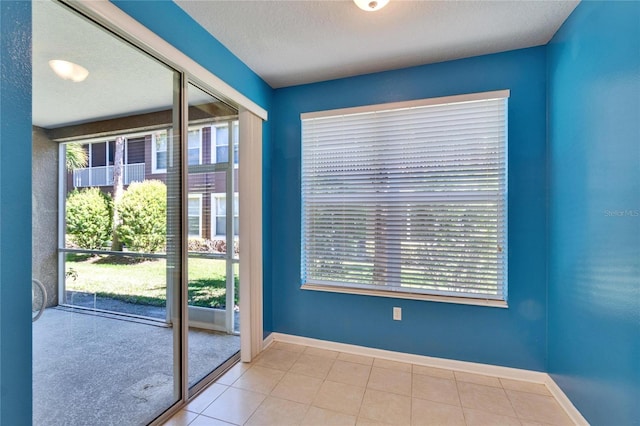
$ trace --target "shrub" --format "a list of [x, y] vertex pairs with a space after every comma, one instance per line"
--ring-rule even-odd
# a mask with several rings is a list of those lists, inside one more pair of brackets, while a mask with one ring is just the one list
[[[188, 251], [192, 252], [211, 253], [226, 253], [226, 241], [223, 239], [216, 239], [214, 240], [198, 238], [196, 239], [188, 239]], [[239, 255], [239, 242], [234, 240], [234, 253]]]
[[156, 180], [146, 180], [145, 182], [133, 182], [124, 193], [116, 208], [119, 216], [120, 223], [117, 228], [118, 239], [131, 250], [140, 252], [153, 253], [164, 249], [166, 242], [166, 215], [167, 207], [166, 194], [166, 184]]
[[88, 249], [101, 249], [110, 240], [112, 229], [112, 205], [110, 197], [102, 192], [97, 188], [87, 188], [80, 190], [75, 190], [68, 195], [66, 203], [66, 230], [72, 243], [81, 248]]

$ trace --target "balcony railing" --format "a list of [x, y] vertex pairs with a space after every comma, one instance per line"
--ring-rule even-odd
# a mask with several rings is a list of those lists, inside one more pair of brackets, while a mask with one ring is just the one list
[[[73, 183], [74, 187], [83, 187], [106, 186], [113, 185], [113, 166], [102, 166], [98, 167], [94, 167], [78, 169], [73, 169]], [[123, 165], [123, 184], [127, 185], [133, 182], [142, 182], [145, 178], [145, 163]]]

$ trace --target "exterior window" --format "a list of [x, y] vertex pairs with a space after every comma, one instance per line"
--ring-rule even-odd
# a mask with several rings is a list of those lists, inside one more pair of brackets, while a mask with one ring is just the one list
[[202, 163], [201, 158], [201, 129], [197, 129], [193, 130], [188, 130], [188, 165], [198, 165]]
[[[212, 235], [220, 237], [226, 235], [226, 218], [227, 214], [226, 205], [226, 194], [212, 194], [212, 204], [213, 202], [212, 211], [213, 212], [212, 219]], [[234, 215], [233, 220], [234, 236], [239, 236], [239, 201], [238, 194], [234, 193]]]
[[234, 158], [234, 166], [236, 167], [238, 166], [239, 156], [239, 122], [235, 120], [232, 124], [232, 138], [233, 142]]
[[152, 147], [152, 168], [154, 173], [162, 172], [166, 172], [167, 166], [167, 148], [168, 144], [166, 131], [161, 131], [153, 134]]
[[[87, 154], [87, 163], [85, 167], [79, 168], [74, 168], [70, 173], [72, 177], [73, 186], [77, 188], [86, 187], [94, 187], [109, 186], [113, 185], [114, 175], [115, 143], [114, 140], [109, 142], [89, 142], [85, 143], [77, 142]], [[128, 185], [133, 182], [140, 182], [145, 180], [144, 145], [144, 137], [140, 137], [136, 140], [125, 137], [123, 149], [123, 181], [124, 185]], [[68, 149], [72, 145], [67, 145]]]
[[[219, 125], [211, 126], [212, 148], [212, 163], [225, 163], [229, 161], [229, 149], [228, 145], [229, 139], [229, 124], [223, 124]], [[232, 123], [232, 135], [234, 154], [234, 164], [237, 168], [238, 162], [239, 124], [237, 120]]]
[[506, 195], [507, 110], [508, 90], [469, 95], [306, 114], [302, 115], [302, 226], [301, 275], [303, 288], [402, 297], [421, 298], [505, 306], [507, 298]]
[[189, 237], [201, 237], [201, 214], [202, 194], [188, 194], [188, 233]]

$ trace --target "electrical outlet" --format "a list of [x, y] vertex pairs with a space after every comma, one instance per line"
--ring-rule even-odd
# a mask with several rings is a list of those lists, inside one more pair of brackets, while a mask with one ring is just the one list
[[402, 320], [402, 308], [400, 307], [393, 307], [393, 320], [400, 321]]

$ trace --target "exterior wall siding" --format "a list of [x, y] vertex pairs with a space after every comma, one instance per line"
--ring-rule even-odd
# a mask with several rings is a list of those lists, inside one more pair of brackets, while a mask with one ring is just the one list
[[[212, 172], [210, 173], [196, 173], [189, 175], [188, 190], [190, 194], [201, 194], [201, 238], [212, 239], [216, 237], [213, 233], [212, 219], [214, 215], [212, 211], [212, 194], [226, 193], [226, 176], [224, 172]], [[153, 138], [151, 134], [145, 136], [131, 139], [127, 141], [127, 148], [126, 164], [133, 164], [144, 163], [145, 180], [158, 180], [166, 183], [166, 172], [153, 172], [153, 150], [152, 146]], [[106, 149], [107, 143], [92, 143], [91, 151], [92, 153], [90, 167], [104, 167], [108, 162], [111, 166], [114, 161], [107, 161]], [[211, 164], [211, 128], [207, 126], [202, 128], [201, 159], [203, 164]], [[67, 193], [75, 189], [74, 185], [73, 172], [68, 172], [66, 180], [67, 186]], [[104, 193], [113, 194], [113, 185], [92, 185], [100, 188]], [[238, 170], [234, 169], [234, 181], [237, 182], [238, 176]], [[129, 186], [124, 184], [125, 189]]]
[[127, 141], [127, 164], [144, 163], [145, 161], [145, 138], [140, 138], [138, 139], [132, 139]]

